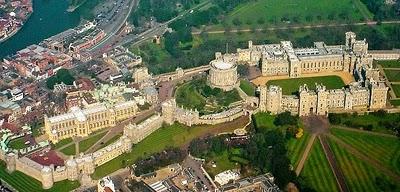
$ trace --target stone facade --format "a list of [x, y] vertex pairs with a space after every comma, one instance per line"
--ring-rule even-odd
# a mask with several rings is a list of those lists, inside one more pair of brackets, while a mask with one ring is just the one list
[[97, 130], [103, 129], [108, 127], [115, 126], [118, 121], [122, 121], [137, 114], [138, 108], [135, 101], [128, 101], [126, 102], [122, 102], [108, 107], [104, 104], [100, 104], [89, 106], [88, 108], [82, 109], [77, 107], [73, 107], [69, 113], [67, 113], [52, 117], [45, 116], [45, 133], [49, 136], [49, 140], [55, 143], [63, 139], [69, 138], [74, 136], [78, 136], [82, 137], [87, 136], [91, 133]]
[[233, 89], [238, 85], [238, 81], [237, 66], [234, 62], [224, 58], [218, 53], [216, 55], [216, 59], [210, 62], [210, 68], [208, 78], [208, 82], [209, 86], [215, 88], [219, 88], [225, 91], [228, 91]]
[[130, 124], [124, 127], [124, 135], [131, 139], [134, 144], [138, 143], [152, 133], [162, 126], [163, 120], [162, 116], [158, 114], [152, 116], [144, 121], [138, 124]]
[[279, 44], [275, 44], [255, 45], [250, 41], [247, 49], [238, 49], [237, 58], [238, 62], [247, 63], [251, 65], [256, 65], [261, 63], [262, 76], [269, 76], [286, 75], [292, 78], [301, 77], [302, 74], [343, 71], [352, 73], [358, 64], [372, 64], [373, 56], [368, 53], [368, 44], [365, 39], [363, 40], [356, 40], [356, 34], [352, 32], [345, 33], [346, 45], [327, 45], [323, 42], [315, 42], [313, 47], [309, 48], [294, 48], [290, 41], [283, 41]]

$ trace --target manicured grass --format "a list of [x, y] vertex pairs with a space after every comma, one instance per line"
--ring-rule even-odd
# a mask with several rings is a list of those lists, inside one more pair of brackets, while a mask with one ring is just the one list
[[212, 88], [208, 86], [206, 81], [203, 77], [203, 79], [199, 79], [193, 80], [180, 86], [176, 91], [176, 101], [178, 106], [182, 106], [186, 108], [192, 109], [196, 109], [202, 114], [207, 114], [211, 113], [220, 112], [233, 103], [241, 100], [240, 96], [236, 89], [229, 91], [224, 91], [220, 89], [216, 88]]
[[307, 160], [306, 161], [303, 169], [300, 175], [306, 179], [306, 181], [311, 187], [317, 191], [326, 191], [333, 192], [338, 191], [336, 181], [328, 161], [325, 155], [321, 145], [318, 139], [316, 139], [311, 150]]
[[275, 129], [278, 127], [274, 124], [275, 116], [268, 114], [270, 113], [261, 112], [259, 113], [257, 113], [252, 116], [253, 122], [257, 130], [261, 131], [262, 130], [268, 130]]
[[331, 23], [337, 21], [343, 22], [347, 20], [354, 21], [360, 21], [365, 19], [359, 9], [371, 19], [373, 16], [364, 5], [359, 2], [353, 3], [360, 0], [339, 0], [335, 1], [327, 0], [260, 0], [244, 4], [240, 6], [228, 14], [227, 19], [228, 23], [232, 24], [235, 19], [240, 21], [241, 25], [253, 25], [266, 23], [271, 24], [298, 23]]
[[57, 149], [70, 143], [74, 141], [73, 140], [72, 138], [66, 138], [68, 139], [64, 139], [60, 141], [54, 145], [55, 149]]
[[359, 129], [361, 128], [365, 129], [369, 127], [372, 127], [371, 131], [385, 133], [389, 134], [393, 134], [393, 131], [389, 130], [388, 129], [384, 127], [384, 124], [389, 122], [393, 122], [397, 121], [400, 117], [400, 114], [396, 113], [387, 113], [382, 117], [377, 115], [371, 114], [360, 114], [362, 115], [354, 114], [337, 114], [340, 118], [341, 123], [340, 124], [347, 127]]
[[390, 100], [390, 103], [394, 106], [400, 106], [400, 99], [398, 100]]
[[28, 147], [25, 144], [25, 138], [23, 137], [16, 139], [10, 141], [9, 145], [8, 146], [13, 149], [22, 149]]
[[345, 177], [346, 182], [350, 190], [355, 192], [374, 191], [381, 191], [378, 186], [376, 182], [377, 177], [383, 178], [389, 181], [394, 184], [396, 184], [387, 177], [388, 176], [383, 175], [380, 171], [369, 165], [365, 162], [359, 159], [350, 153], [348, 151], [331, 140], [329, 140], [329, 143], [337, 161]]
[[118, 134], [113, 137], [103, 144], [102, 144], [100, 149], [105, 147], [111, 144], [119, 139], [122, 135], [122, 133], [121, 133], [119, 134]]
[[255, 88], [253, 84], [247, 80], [241, 80], [240, 83], [240, 88], [249, 96], [255, 96]]
[[400, 99], [400, 84], [392, 84], [392, 88], [396, 95], [398, 99], [399, 97]]
[[298, 92], [300, 86], [306, 84], [308, 85], [309, 89], [315, 89], [315, 83], [323, 84], [328, 89], [339, 89], [343, 87], [345, 85], [341, 78], [337, 76], [324, 76], [322, 77], [318, 77], [300, 78], [292, 79], [276, 80], [268, 81], [267, 85], [276, 85], [281, 87], [282, 89], [283, 94], [288, 95], [294, 94]]
[[84, 152], [88, 149], [94, 144], [102, 138], [107, 132], [102, 132], [104, 133], [100, 133], [89, 138], [81, 141], [79, 143], [79, 152]]
[[63, 154], [68, 155], [76, 155], [76, 151], [75, 144], [73, 144], [69, 146], [61, 150], [60, 150]]
[[168, 147], [181, 147], [188, 144], [193, 139], [206, 134], [211, 134], [213, 131], [222, 132], [232, 131], [239, 127], [233, 126], [219, 127], [217, 131], [215, 126], [209, 125], [205, 125], [189, 127], [179, 124], [175, 124], [171, 125], [166, 125], [156, 131], [147, 137], [139, 143], [133, 146], [131, 153], [125, 153], [110, 161], [105, 164], [100, 166], [96, 168], [95, 172], [92, 176], [96, 179], [103, 177], [121, 168], [125, 165], [132, 165], [138, 158], [142, 157], [146, 157], [154, 153], [160, 152]]
[[28, 176], [23, 173], [18, 171], [14, 171], [14, 172], [10, 174], [6, 171], [6, 166], [5, 164], [2, 160], [0, 163], [0, 178], [9, 184], [13, 187], [20, 192], [31, 192], [33, 191], [38, 192], [45, 191], [64, 192], [68, 192], [79, 187], [80, 185], [78, 181], [69, 181], [67, 180], [54, 183], [53, 187], [51, 189], [47, 190], [43, 190], [41, 182], [33, 178]]
[[379, 161], [384, 164], [389, 168], [395, 171], [400, 174], [400, 140], [397, 138], [393, 138], [373, 135], [366, 133], [362, 133], [333, 128], [331, 130], [332, 134], [336, 136], [345, 142], [351, 145], [355, 148], [360, 152], [369, 157]]
[[399, 70], [389, 70], [385, 69], [384, 71], [386, 76], [390, 82], [400, 82], [400, 68], [399, 66]]
[[297, 167], [298, 164], [301, 158], [306, 147], [311, 136], [308, 132], [305, 131], [303, 136], [302, 137], [298, 139], [294, 138], [289, 139], [289, 140], [287, 143], [288, 152], [288, 156], [290, 160], [293, 167]]
[[400, 68], [400, 60], [389, 60], [387, 61], [375, 61], [375, 63], [380, 65], [384, 68]]
[[[208, 162], [205, 165], [206, 172], [209, 173], [212, 178], [216, 177], [214, 176], [224, 171], [229, 170], [240, 168], [240, 165], [236, 163], [229, 160], [229, 153], [230, 152], [226, 151], [219, 155], [213, 155], [205, 160]], [[211, 162], [215, 162], [216, 166], [217, 167], [212, 167], [212, 166]]]

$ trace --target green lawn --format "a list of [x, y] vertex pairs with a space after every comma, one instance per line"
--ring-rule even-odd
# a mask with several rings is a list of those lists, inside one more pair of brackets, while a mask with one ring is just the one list
[[397, 70], [391, 70], [385, 69], [384, 71], [386, 76], [390, 82], [400, 82], [400, 68]]
[[[312, 24], [317, 23], [326, 23], [351, 21], [358, 22], [364, 20], [363, 13], [369, 18], [372, 18], [373, 16], [364, 5], [357, 0], [338, 0], [334, 1], [328, 0], [260, 0], [256, 1], [249, 1], [251, 2], [239, 6], [226, 17], [229, 24], [240, 26], [244, 25], [248, 26], [255, 25], [261, 25], [265, 23], [270, 24], [283, 24], [296, 23], [294, 24], [308, 23]], [[234, 20], [238, 20], [240, 24], [236, 21], [236, 25]]]
[[73, 142], [73, 139], [72, 138], [69, 138], [61, 140], [53, 146], [55, 147], [53, 148], [57, 149], [63, 146]]
[[[378, 170], [369, 165], [365, 162], [357, 158], [336, 143], [329, 139], [329, 143], [331, 147], [337, 161], [345, 177], [346, 182], [350, 190], [354, 192], [377, 191], [381, 191], [375, 181], [379, 177], [393, 184], [396, 184], [388, 178], [388, 177], [384, 175]], [[395, 189], [391, 191], [396, 191]]]
[[[130, 153], [125, 153], [110, 161], [105, 164], [100, 166], [96, 168], [95, 172], [92, 176], [96, 179], [101, 178], [117, 170], [125, 165], [130, 165], [134, 163], [139, 157], [145, 157], [150, 155], [154, 153], [160, 152], [168, 147], [180, 147], [188, 144], [192, 140], [200, 136], [211, 132], [210, 130], [216, 127], [209, 125], [205, 125], [189, 127], [179, 124], [174, 124], [170, 126], [166, 125], [156, 131], [147, 137], [139, 143], [135, 145]], [[224, 127], [219, 129], [218, 132], [232, 131], [238, 127], [232, 126], [234, 127]]]
[[390, 60], [386, 61], [375, 61], [375, 63], [380, 65], [384, 68], [400, 68], [400, 61], [398, 60]]
[[240, 83], [240, 88], [249, 96], [255, 96], [255, 88], [253, 84], [247, 80], [241, 80]]
[[332, 134], [336, 136], [345, 142], [351, 145], [355, 148], [360, 152], [369, 157], [377, 160], [391, 169], [395, 171], [400, 174], [400, 141], [398, 138], [394, 138], [379, 136], [356, 132], [333, 128], [331, 130]]
[[392, 84], [392, 88], [396, 95], [398, 99], [399, 97], [400, 99], [400, 84]]
[[253, 115], [253, 122], [257, 130], [261, 131], [262, 130], [268, 130], [275, 129], [278, 127], [274, 124], [275, 116], [268, 114], [270, 113], [261, 112]]
[[104, 147], [109, 145], [118, 140], [122, 135], [122, 133], [120, 134], [118, 134], [113, 137], [106, 142], [102, 145]]
[[335, 114], [340, 117], [341, 125], [352, 128], [361, 129], [359, 128], [364, 128], [364, 129], [370, 126], [372, 126], [372, 130], [370, 131], [385, 133], [389, 134], [393, 134], [393, 131], [386, 129], [383, 125], [384, 123], [396, 121], [400, 118], [400, 114], [396, 113], [387, 113], [382, 117], [372, 114], [360, 114], [362, 115], [355, 114]]
[[202, 114], [207, 114], [211, 113], [220, 112], [233, 103], [241, 100], [240, 96], [236, 89], [229, 91], [222, 91], [221, 89], [215, 88], [214, 89], [208, 86], [206, 81], [203, 77], [202, 79], [196, 79], [182, 85], [177, 89], [175, 94], [177, 105], [180, 106], [191, 109], [196, 109]]
[[322, 83], [328, 89], [337, 89], [341, 88], [345, 85], [341, 78], [337, 76], [326, 76], [322, 77], [318, 77], [300, 78], [292, 79], [276, 80], [268, 81], [267, 85], [277, 85], [283, 88], [282, 89], [283, 94], [288, 95], [297, 93], [301, 85], [307, 84], [310, 89], [315, 89], [315, 83]]
[[[290, 160], [293, 167], [297, 167], [298, 163], [301, 158], [306, 147], [311, 136], [308, 132], [304, 131], [304, 135], [300, 138], [299, 139], [293, 138], [289, 139], [289, 140], [287, 143], [288, 152], [288, 156]], [[315, 140], [314, 143], [316, 142]]]
[[74, 189], [79, 187], [80, 185], [78, 181], [70, 181], [66, 180], [55, 183], [54, 184], [52, 188], [48, 190], [44, 190], [43, 191], [41, 182], [40, 182], [33, 178], [28, 176], [23, 173], [18, 171], [14, 171], [14, 172], [10, 174], [6, 171], [6, 166], [5, 164], [2, 160], [0, 163], [0, 178], [9, 184], [13, 187], [20, 192], [30, 192], [34, 191], [36, 192], [47, 191], [52, 192], [50, 191], [59, 192], [68, 192], [73, 190]]
[[400, 99], [398, 100], [390, 100], [390, 103], [395, 106], [400, 106]]
[[305, 178], [307, 183], [314, 189], [317, 191], [326, 191], [333, 192], [338, 191], [336, 181], [328, 161], [325, 155], [321, 145], [317, 138], [314, 143], [310, 153], [304, 165], [304, 167], [300, 175]]
[[73, 144], [59, 151], [66, 155], [72, 156], [70, 155], [76, 155], [76, 151], [75, 144]]
[[20, 138], [9, 141], [11, 142], [7, 145], [11, 148], [14, 149], [22, 149], [28, 147], [25, 144], [25, 138], [23, 137]]
[[[227, 150], [220, 155], [212, 155], [211, 157], [207, 158], [206, 159], [207, 163], [205, 165], [206, 172], [209, 173], [212, 178], [214, 178], [217, 174], [227, 170], [235, 169], [240, 168], [240, 165], [235, 163], [235, 162], [230, 161], [229, 157], [229, 153]], [[212, 167], [212, 166], [211, 162], [215, 162], [216, 166], [217, 167]]]
[[100, 133], [89, 138], [81, 141], [79, 143], [79, 152], [85, 152], [87, 150], [94, 144], [98, 141], [105, 135], [106, 135], [107, 131]]

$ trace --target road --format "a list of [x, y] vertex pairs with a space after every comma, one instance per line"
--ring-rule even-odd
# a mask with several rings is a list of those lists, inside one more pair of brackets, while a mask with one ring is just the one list
[[188, 156], [184, 161], [182, 166], [192, 172], [195, 176], [196, 178], [194, 179], [199, 180], [203, 183], [202, 184], [206, 186], [208, 190], [205, 191], [214, 191], [214, 188], [210, 181], [207, 179], [201, 168], [202, 164], [203, 163], [199, 161], [192, 158], [193, 157]]
[[[370, 25], [376, 25], [379, 23], [375, 21], [367, 21], [369, 22], [350, 23], [334, 24], [330, 24], [310, 25], [299, 25], [295, 26], [275, 27], [262, 28], [252, 29], [234, 29], [229, 31], [229, 32], [234, 33], [241, 32], [262, 31], [266, 30], [269, 31], [281, 30], [298, 29], [312, 29], [316, 28], [335, 27], [355, 26]], [[202, 33], [213, 34], [221, 34], [227, 32], [224, 30], [213, 30], [209, 31], [195, 31], [191, 33], [194, 35], [198, 35]], [[400, 24], [400, 20], [395, 20], [397, 21], [384, 21], [380, 23], [384, 24]]]

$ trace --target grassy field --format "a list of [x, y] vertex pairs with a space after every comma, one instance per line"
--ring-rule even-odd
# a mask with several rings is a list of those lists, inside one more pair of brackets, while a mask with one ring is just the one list
[[400, 82], [400, 67], [399, 70], [391, 70], [385, 69], [384, 71], [386, 76], [390, 82]]
[[81, 152], [85, 152], [87, 150], [94, 144], [98, 141], [105, 135], [106, 135], [107, 132], [103, 132], [86, 139], [79, 142], [79, 151]]
[[9, 145], [8, 146], [13, 149], [22, 149], [28, 147], [25, 144], [25, 138], [23, 137], [16, 139], [10, 141]]
[[48, 190], [44, 190], [42, 189], [42, 185], [40, 182], [33, 178], [28, 176], [21, 172], [17, 171], [14, 172], [10, 174], [6, 171], [6, 166], [5, 164], [2, 160], [0, 163], [0, 178], [9, 184], [13, 187], [20, 192], [33, 192], [31, 191], [40, 192], [46, 192], [46, 191], [50, 192], [54, 191], [55, 192], [67, 192], [79, 187], [80, 185], [78, 181], [69, 181], [67, 180], [59, 182], [54, 183], [53, 187], [52, 188]]
[[253, 115], [253, 122], [255, 126], [259, 131], [264, 130], [270, 130], [275, 129], [278, 127], [274, 124], [275, 116], [268, 114], [270, 113], [261, 112]]
[[390, 103], [395, 106], [400, 106], [400, 99], [398, 100], [390, 100]]
[[198, 79], [181, 85], [176, 91], [176, 101], [178, 106], [182, 106], [186, 108], [193, 109], [197, 109], [202, 114], [206, 114], [218, 112], [222, 111], [232, 103], [236, 102], [241, 100], [241, 99], [236, 89], [229, 91], [225, 92], [220, 89], [213, 89], [207, 85], [205, 79]]
[[[373, 191], [383, 191], [378, 187], [378, 183], [376, 181], [378, 177], [390, 182], [390, 183], [394, 184], [394, 182], [390, 180], [387, 176], [383, 175], [380, 171], [374, 168], [363, 161], [357, 158], [336, 143], [329, 139], [329, 143], [331, 147], [339, 166], [343, 172], [347, 184], [348, 184], [350, 191], [356, 192]], [[395, 189], [391, 191], [396, 191]]]
[[300, 159], [303, 154], [304, 151], [311, 136], [308, 132], [304, 132], [304, 134], [301, 138], [297, 139], [295, 138], [291, 138], [287, 143], [288, 152], [288, 156], [290, 160], [293, 167], [297, 167], [298, 164]]
[[60, 141], [54, 145], [54, 148], [57, 149], [63, 146], [73, 142], [73, 139], [71, 138], [66, 138], [68, 139], [64, 139]]
[[372, 18], [373, 16], [363, 4], [357, 0], [339, 0], [335, 1], [327, 0], [258, 0], [239, 6], [228, 15], [227, 18], [228, 23], [236, 25], [253, 25], [258, 24], [260, 25], [265, 23], [270, 24], [275, 24], [306, 23], [312, 24], [317, 23], [331, 23], [337, 21], [345, 22], [346, 21], [352, 21], [357, 22], [365, 20], [363, 14], [368, 18]]
[[300, 175], [305, 178], [307, 183], [314, 189], [317, 191], [325, 191], [334, 192], [338, 190], [335, 178], [326, 157], [324, 153], [321, 145], [318, 138], [313, 145], [313, 146], [307, 160], [304, 165], [304, 167]]
[[118, 140], [122, 135], [122, 133], [118, 134], [113, 137], [103, 144], [102, 143], [102, 148], [107, 146]]
[[380, 136], [373, 135], [365, 133], [361, 133], [334, 128], [331, 130], [332, 134], [336, 136], [345, 142], [351, 145], [355, 148], [360, 152], [369, 157], [377, 160], [391, 169], [395, 171], [400, 174], [400, 140], [397, 138], [392, 138]]
[[[227, 150], [220, 155], [212, 155], [212, 156], [207, 158], [207, 163], [205, 164], [205, 168], [212, 178], [219, 173], [224, 172], [222, 171], [229, 170], [239, 168], [240, 168], [240, 165], [235, 163], [235, 162], [230, 161], [229, 157], [229, 153]], [[211, 162], [215, 162], [216, 167], [212, 167], [212, 166]]]
[[288, 95], [297, 93], [300, 85], [302, 85], [307, 84], [310, 89], [315, 89], [315, 83], [322, 83], [328, 89], [337, 89], [341, 88], [345, 85], [341, 78], [337, 76], [326, 76], [322, 77], [318, 77], [300, 78], [292, 79], [276, 80], [268, 81], [267, 85], [277, 85], [283, 88], [282, 89], [283, 94]]
[[150, 155], [154, 153], [160, 152], [168, 147], [181, 147], [186, 145], [192, 140], [203, 135], [207, 134], [211, 134], [214, 132], [223, 132], [232, 131], [237, 128], [244, 126], [245, 122], [243, 122], [236, 120], [235, 122], [235, 126], [210, 125], [206, 125], [189, 127], [179, 124], [174, 124], [170, 126], [165, 126], [159, 129], [147, 137], [139, 143], [135, 145], [130, 153], [126, 153], [96, 168], [95, 172], [92, 176], [96, 179], [103, 177], [121, 168], [125, 165], [130, 165], [134, 163], [139, 157], [145, 157]]
[[400, 68], [400, 61], [398, 60], [390, 60], [386, 61], [375, 61], [374, 60], [375, 64], [379, 64], [380, 65], [384, 68]]
[[241, 80], [240, 83], [240, 88], [249, 96], [255, 96], [255, 88], [253, 84], [247, 80]]
[[400, 98], [400, 84], [392, 84], [392, 88], [398, 98]]
[[75, 144], [73, 144], [59, 151], [66, 155], [75, 155], [76, 153], [76, 151]]
[[382, 125], [387, 122], [391, 122], [396, 121], [400, 118], [400, 114], [394, 113], [387, 113], [382, 117], [371, 114], [363, 114], [359, 115], [353, 114], [341, 114], [340, 117], [341, 121], [341, 125], [349, 127], [358, 129], [367, 127], [372, 126], [372, 130], [370, 131], [385, 133], [389, 134], [393, 134], [393, 131], [387, 129]]

